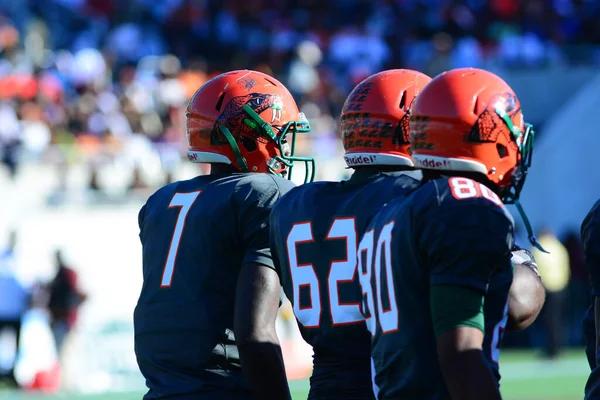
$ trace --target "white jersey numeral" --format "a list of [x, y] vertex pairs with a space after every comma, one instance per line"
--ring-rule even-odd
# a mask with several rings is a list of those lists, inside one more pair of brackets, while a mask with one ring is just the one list
[[508, 300], [504, 309], [504, 310], [502, 319], [496, 324], [493, 331], [493, 335], [491, 343], [491, 352], [490, 350], [492, 361], [497, 364], [499, 363], [500, 351], [500, 339], [502, 335], [504, 330], [506, 329], [506, 325], [508, 320]]
[[486, 186], [480, 183], [467, 178], [455, 177], [451, 177], [448, 181], [451, 188], [453, 197], [458, 200], [470, 199], [471, 198], [482, 197], [498, 206], [502, 206], [503, 204], [499, 196]]
[[173, 233], [161, 280], [160, 288], [167, 288], [171, 287], [179, 245], [185, 227], [186, 217], [192, 206], [202, 191], [193, 191], [195, 192], [183, 193], [175, 193], [169, 205], [169, 208], [180, 207], [180, 209]]
[[[312, 263], [299, 264], [298, 259], [297, 244], [314, 242], [311, 221], [294, 224], [288, 236], [286, 242], [293, 289], [293, 296], [292, 303], [296, 317], [304, 328], [317, 328], [321, 325], [322, 308], [320, 283]], [[364, 320], [359, 303], [355, 304], [345, 304], [340, 302], [338, 287], [338, 283], [354, 281], [356, 273], [356, 255], [357, 237], [354, 217], [334, 219], [325, 240], [344, 240], [346, 244], [346, 255], [343, 259], [331, 261], [327, 281], [327, 289], [329, 293], [329, 312], [334, 326], [358, 323]], [[309, 292], [310, 304], [301, 307], [300, 296], [301, 288], [307, 288]]]
[[[392, 270], [392, 232], [394, 225], [394, 220], [385, 225], [380, 233], [375, 247], [374, 231], [367, 231], [359, 244], [358, 253], [358, 260], [361, 285], [364, 297], [364, 305], [370, 314], [366, 318], [367, 327], [373, 336], [375, 335], [377, 324], [381, 327], [383, 334], [398, 331], [399, 316]], [[385, 289], [390, 306], [384, 309], [382, 293]], [[382, 287], [382, 274], [385, 274], [386, 285]], [[375, 278], [372, 283], [373, 271], [374, 266]], [[363, 252], [366, 255], [363, 266]], [[378, 302], [375, 308], [375, 298]]]

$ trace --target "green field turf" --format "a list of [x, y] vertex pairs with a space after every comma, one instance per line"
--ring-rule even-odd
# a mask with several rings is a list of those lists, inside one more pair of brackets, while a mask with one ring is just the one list
[[[502, 385], [503, 399], [508, 400], [581, 400], [583, 396], [583, 389], [589, 370], [583, 354], [583, 350], [574, 350], [566, 353], [558, 360], [547, 361], [537, 358], [535, 354], [530, 351], [517, 352], [513, 351], [503, 351], [501, 358], [501, 370], [503, 374]], [[0, 399], [5, 400], [129, 400], [138, 400], [142, 398], [142, 393], [123, 393], [92, 395], [67, 394], [45, 395], [0, 390]], [[294, 400], [306, 399], [308, 391], [308, 380], [290, 381]]]

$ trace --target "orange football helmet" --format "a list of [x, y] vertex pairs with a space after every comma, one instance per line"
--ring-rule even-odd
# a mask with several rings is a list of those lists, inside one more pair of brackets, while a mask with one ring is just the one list
[[474, 172], [484, 174], [497, 189], [504, 203], [514, 203], [518, 198], [524, 183], [526, 173], [531, 163], [534, 135], [531, 125], [524, 123], [520, 102], [509, 85], [493, 73], [476, 68], [461, 68], [442, 73], [434, 78], [423, 90], [413, 105], [410, 124], [410, 137], [412, 157], [416, 167], [423, 169]]
[[[187, 125], [186, 132], [188, 143], [188, 158], [191, 162], [206, 163], [226, 163], [243, 172], [267, 172], [279, 175], [287, 175], [291, 180], [291, 171], [295, 161], [305, 162], [306, 172], [306, 181], [314, 179], [314, 158], [294, 156], [296, 132], [310, 132], [310, 125], [304, 114], [299, 112], [297, 105], [287, 88], [275, 78], [260, 72], [248, 70], [239, 70], [222, 74], [210, 80], [197, 90], [188, 104], [186, 114]], [[286, 136], [291, 132], [291, 139]], [[309, 172], [309, 163], [312, 167]]]
[[415, 98], [431, 79], [425, 74], [415, 71], [403, 69], [394, 69], [377, 73], [365, 79], [354, 88], [346, 100], [341, 115], [341, 126], [343, 142], [345, 153], [344, 159], [348, 167], [354, 167], [368, 165], [385, 165], [413, 167], [409, 147], [409, 125], [410, 109]]

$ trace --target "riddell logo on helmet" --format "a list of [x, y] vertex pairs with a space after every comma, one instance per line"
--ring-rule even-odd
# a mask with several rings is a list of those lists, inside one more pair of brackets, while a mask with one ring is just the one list
[[376, 161], [377, 157], [373, 155], [369, 156], [349, 156], [347, 154], [344, 158], [347, 164], [350, 165], [365, 165], [372, 164]]
[[446, 160], [440, 160], [416, 158], [416, 156], [413, 160], [416, 166], [418, 167], [427, 169], [428, 168], [435, 169], [439, 169], [448, 168], [451, 166], [451, 162]]

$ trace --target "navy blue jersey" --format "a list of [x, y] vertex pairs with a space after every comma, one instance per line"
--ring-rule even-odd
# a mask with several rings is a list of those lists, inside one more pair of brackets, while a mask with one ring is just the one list
[[140, 238], [143, 246], [143, 286], [134, 314], [135, 336], [135, 351], [140, 369], [150, 390], [144, 399], [154, 399], [178, 396], [193, 399], [205, 399], [198, 393], [209, 393], [216, 390], [231, 390], [232, 399], [236, 391], [250, 395], [243, 380], [233, 330], [234, 301], [238, 274], [244, 264], [258, 264], [273, 268], [268, 238], [268, 217], [273, 204], [294, 185], [285, 179], [265, 174], [234, 174], [201, 176], [165, 186], [150, 197], [139, 213]]
[[498, 197], [488, 188], [469, 179], [454, 177], [429, 181], [405, 197], [392, 201], [374, 217], [359, 245], [359, 270], [363, 289], [366, 293], [364, 308], [368, 327], [372, 334], [372, 356], [376, 374], [374, 380], [379, 399], [450, 400], [437, 356], [436, 343], [429, 298], [430, 287], [437, 284], [466, 286], [485, 295], [484, 307], [485, 337], [483, 350], [491, 368], [499, 379], [498, 368], [499, 348], [507, 318], [508, 293], [512, 282], [511, 248], [513, 244], [514, 222]]
[[581, 235], [585, 258], [586, 266], [587, 266], [590, 279], [592, 296], [600, 296], [600, 199], [591, 209], [582, 223], [581, 228]]
[[583, 245], [586, 267], [587, 265], [591, 286], [591, 305], [584, 317], [584, 334], [586, 345], [586, 354], [592, 371], [585, 388], [586, 399], [600, 399], [600, 357], [596, 350], [596, 335], [594, 309], [595, 297], [600, 296], [600, 200], [594, 204], [581, 225], [581, 237]]
[[600, 358], [596, 350], [596, 333], [594, 307], [594, 297], [592, 296], [591, 304], [584, 315], [583, 322], [583, 330], [585, 342], [585, 349], [586, 355], [591, 371], [585, 387], [585, 400], [594, 400], [600, 398], [600, 367], [597, 362]]
[[303, 338], [314, 347], [314, 367], [309, 398], [369, 399], [372, 395], [369, 332], [365, 329], [361, 306], [362, 295], [356, 273], [356, 250], [359, 239], [372, 216], [388, 201], [415, 187], [418, 181], [402, 173], [381, 173], [369, 168], [355, 171], [350, 180], [341, 182], [317, 182], [300, 186], [288, 192], [274, 208], [271, 215], [271, 246], [276, 267], [280, 275], [285, 292], [292, 304]]

